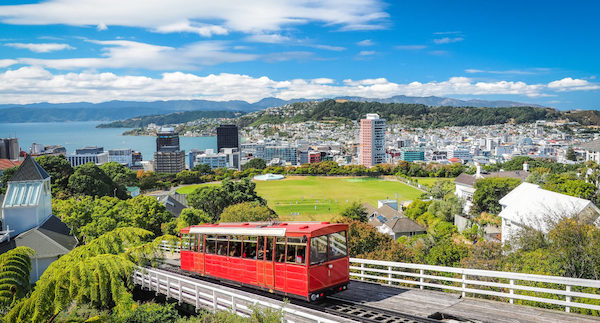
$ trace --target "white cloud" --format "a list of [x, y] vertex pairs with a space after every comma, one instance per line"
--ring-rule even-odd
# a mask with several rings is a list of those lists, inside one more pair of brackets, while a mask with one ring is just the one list
[[398, 45], [400, 46], [395, 46], [396, 49], [403, 50], [421, 50], [427, 48], [427, 46], [423, 45]]
[[373, 55], [377, 52], [373, 51], [361, 51], [357, 54], [360, 56], [368, 56]]
[[213, 65], [229, 62], [237, 62], [248, 61], [258, 59], [258, 55], [234, 52], [230, 50], [228, 43], [220, 41], [207, 41], [192, 43], [182, 47], [162, 46], [132, 41], [122, 40], [101, 41], [87, 40], [89, 42], [104, 46], [102, 50], [102, 57], [96, 58], [41, 59], [35, 58], [21, 58], [17, 60], [22, 64], [41, 66], [49, 68], [66, 70], [112, 68], [126, 68], [130, 69], [139, 68], [155, 70], [196, 69], [200, 66]]
[[375, 44], [372, 40], [368, 39], [367, 39], [360, 41], [356, 43], [359, 46], [373, 46]]
[[464, 38], [462, 37], [456, 37], [452, 38], [448, 37], [445, 37], [441, 38], [432, 40], [437, 44], [445, 44], [459, 42], [464, 40]]
[[0, 68], [4, 68], [9, 66], [14, 65], [18, 63], [18, 61], [13, 59], [0, 59]]
[[70, 49], [76, 49], [68, 44], [60, 43], [6, 43], [5, 46], [21, 49], [26, 49], [38, 53], [45, 53], [55, 51]]
[[339, 96], [358, 96], [376, 98], [385, 98], [397, 95], [422, 96], [479, 95], [517, 95], [533, 97], [548, 96], [555, 92], [599, 89], [600, 85], [579, 79], [566, 78], [548, 83], [532, 84], [511, 81], [477, 82], [467, 77], [453, 77], [444, 81], [396, 83], [383, 78], [356, 80], [349, 79], [339, 83], [330, 78], [298, 79], [275, 81], [265, 76], [255, 77], [246, 75], [222, 73], [203, 76], [183, 72], [164, 73], [158, 78], [90, 72], [55, 74], [39, 66], [28, 66], [0, 73], [0, 103], [67, 102], [87, 101], [92, 102], [100, 102], [112, 100], [137, 100], [144, 101], [178, 99], [243, 100], [254, 102], [266, 97], [276, 97], [284, 99], [301, 98], [323, 98]]
[[308, 46], [319, 49], [321, 49], [333, 51], [343, 51], [347, 49], [345, 47], [328, 45], [316, 44], [318, 45], [306, 45]]
[[254, 34], [256, 35], [251, 35], [245, 38], [245, 40], [250, 42], [269, 43], [282, 43], [287, 42], [291, 40], [290, 37], [285, 36], [278, 34]]
[[445, 35], [458, 34], [462, 34], [462, 32], [460, 31], [446, 31], [444, 32], [435, 32], [432, 34], [437, 35]]
[[229, 32], [224, 27], [216, 25], [204, 24], [199, 24], [193, 25], [188, 21], [183, 21], [170, 24], [164, 25], [159, 26], [154, 29], [155, 32], [162, 33], [187, 32], [194, 33], [206, 37], [210, 37], [213, 35], [225, 35]]
[[515, 70], [490, 70], [470, 69], [466, 69], [465, 72], [471, 74], [483, 73], [492, 74], [502, 74], [523, 75], [530, 75], [537, 74], [543, 71], [541, 70], [543, 69], [537, 69]]
[[98, 31], [103, 31], [108, 29], [108, 28], [106, 24], [101, 22], [102, 23], [98, 23], [98, 26], [97, 24], [96, 28]]
[[[107, 25], [115, 26], [138, 27], [161, 32], [193, 32], [202, 35], [211, 35], [225, 30], [249, 33], [257, 33], [280, 30], [284, 27], [315, 22], [330, 26], [336, 26], [343, 30], [365, 30], [380, 29], [389, 15], [384, 12], [384, 3], [379, 0], [353, 0], [350, 4], [344, 0], [312, 1], [308, 0], [298, 1], [294, 0], [216, 1], [200, 1], [178, 0], [163, 1], [155, 0], [49, 0], [42, 3], [0, 6], [1, 16], [0, 20], [6, 24], [29, 25], [40, 25], [61, 24], [79, 26], [90, 26], [103, 27]], [[217, 24], [221, 29], [203, 29], [202, 24]]]

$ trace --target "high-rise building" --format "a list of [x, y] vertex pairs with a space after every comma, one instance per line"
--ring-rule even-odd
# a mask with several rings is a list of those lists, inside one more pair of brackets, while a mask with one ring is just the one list
[[101, 165], [105, 163], [109, 162], [109, 153], [104, 151], [103, 147], [89, 146], [84, 148], [76, 149], [75, 154], [71, 154], [66, 156], [68, 160], [72, 167], [74, 167], [85, 164], [91, 162], [97, 165]]
[[132, 150], [130, 149], [110, 149], [108, 150], [109, 156], [109, 162], [115, 162], [119, 163], [128, 167], [132, 167], [133, 163]]
[[425, 161], [425, 153], [423, 148], [408, 148], [406, 147], [401, 149], [401, 155], [400, 159], [403, 161], [411, 162], [420, 161]]
[[386, 119], [380, 119], [379, 114], [367, 114], [365, 119], [361, 119], [360, 124], [360, 145], [359, 160], [360, 164], [369, 167], [386, 162], [385, 161], [385, 143]]
[[16, 138], [6, 138], [4, 139], [0, 138], [0, 159], [4, 159], [15, 160], [19, 159], [20, 150], [19, 148], [18, 139]]
[[239, 144], [238, 129], [237, 125], [228, 124], [230, 125], [220, 125], [217, 129], [217, 151], [221, 151], [222, 148], [239, 148]]
[[157, 150], [154, 155], [154, 169], [156, 172], [173, 173], [177, 173], [185, 169], [185, 151], [180, 150], [179, 139], [179, 135], [175, 132], [174, 128], [166, 127], [160, 129], [157, 134], [156, 144]]

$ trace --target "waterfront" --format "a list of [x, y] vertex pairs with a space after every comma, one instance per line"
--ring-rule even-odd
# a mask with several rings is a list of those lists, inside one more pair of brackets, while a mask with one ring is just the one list
[[[121, 134], [129, 128], [95, 128], [101, 121], [86, 121], [84, 122], [59, 122], [37, 123], [0, 123], [0, 138], [17, 137], [22, 150], [28, 152], [33, 143], [48, 145], [62, 145], [67, 149], [67, 153], [74, 153], [75, 149], [87, 146], [102, 146], [105, 150], [116, 148], [130, 148], [141, 152], [144, 160], [151, 160], [156, 149], [155, 137], [147, 136], [125, 136]], [[201, 149], [216, 149], [216, 137], [180, 137], [181, 148], [187, 152], [192, 148]]]

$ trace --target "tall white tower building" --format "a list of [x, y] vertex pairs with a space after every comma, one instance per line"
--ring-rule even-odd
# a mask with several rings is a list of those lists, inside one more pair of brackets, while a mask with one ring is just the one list
[[359, 160], [361, 164], [367, 167], [371, 167], [377, 164], [385, 163], [385, 142], [386, 120], [380, 118], [378, 114], [372, 113], [374, 114], [367, 114], [365, 119], [361, 119], [360, 128], [360, 141]]

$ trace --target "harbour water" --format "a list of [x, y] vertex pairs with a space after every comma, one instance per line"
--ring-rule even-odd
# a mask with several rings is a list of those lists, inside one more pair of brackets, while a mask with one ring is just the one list
[[[37, 123], [0, 123], [0, 138], [17, 137], [22, 151], [29, 152], [32, 143], [47, 145], [61, 145], [66, 148], [68, 154], [74, 153], [75, 149], [87, 146], [101, 146], [105, 149], [128, 148], [141, 152], [144, 160], [151, 160], [156, 149], [155, 137], [147, 136], [122, 136], [123, 132], [130, 129], [122, 128], [95, 128], [101, 121], [86, 121], [84, 122], [59, 122]], [[193, 148], [202, 150], [209, 149], [216, 149], [216, 137], [180, 137], [181, 148], [187, 152]]]

